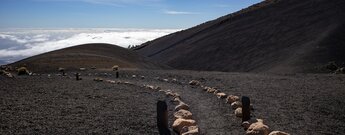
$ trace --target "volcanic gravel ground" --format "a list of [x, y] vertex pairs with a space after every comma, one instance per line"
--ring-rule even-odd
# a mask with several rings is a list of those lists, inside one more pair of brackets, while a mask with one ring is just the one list
[[0, 134], [158, 134], [158, 130], [156, 130], [156, 105], [157, 99], [165, 97], [157, 92], [150, 92], [142, 90], [140, 87], [128, 85], [119, 85], [104, 83], [99, 83], [89, 80], [76, 81], [72, 79], [57, 77], [48, 80], [46, 76], [36, 77], [22, 77], [15, 79], [9, 79], [1, 80], [0, 97], [1, 101], [0, 106], [1, 113], [0, 122]]
[[[241, 124], [241, 119], [235, 117], [230, 105], [225, 103], [225, 99], [218, 99], [215, 95], [204, 92], [200, 87], [192, 87], [187, 83], [191, 80], [199, 80], [205, 86], [215, 87], [226, 93], [240, 96], [244, 95], [250, 97], [255, 109], [252, 113], [256, 118], [262, 118], [267, 125], [273, 130], [279, 130], [294, 134], [343, 134], [345, 130], [345, 85], [345, 76], [329, 74], [302, 74], [286, 75], [214, 72], [180, 71], [165, 70], [126, 70], [120, 72], [120, 80], [134, 83], [135, 85], [112, 84], [104, 82], [93, 82], [92, 78], [99, 77], [104, 79], [117, 80], [113, 72], [99, 71], [87, 71], [82, 74], [83, 80], [77, 81], [53, 75], [52, 79], [47, 79], [46, 75], [38, 77], [22, 77], [15, 79], [7, 79], [1, 78], [2, 87], [0, 88], [1, 100], [1, 134], [18, 133], [48, 133], [53, 134], [70, 133], [75, 134], [98, 133], [127, 134], [158, 134], [156, 126], [156, 103], [158, 99], [165, 99], [164, 93], [157, 92], [138, 87], [145, 84], [159, 86], [164, 90], [170, 89], [180, 94], [184, 102], [190, 105], [190, 110], [199, 127], [202, 134], [244, 134]], [[170, 119], [169, 126], [173, 121], [174, 104], [167, 99]], [[178, 82], [171, 81], [174, 77]], [[162, 79], [169, 79], [168, 83]], [[136, 74], [136, 78], [131, 77]]]

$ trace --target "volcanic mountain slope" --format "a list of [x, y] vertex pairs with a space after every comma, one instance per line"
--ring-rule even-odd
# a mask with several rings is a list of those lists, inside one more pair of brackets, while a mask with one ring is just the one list
[[164, 63], [172, 67], [180, 69], [205, 70], [248, 72], [266, 72], [285, 73], [308, 72], [322, 72], [321, 67], [332, 61], [344, 66], [345, 58], [345, 0], [266, 0], [264, 1], [232, 14], [227, 15], [183, 31], [177, 32], [146, 43], [134, 49], [140, 53], [156, 61]]
[[75, 46], [46, 53], [31, 57], [11, 64], [10, 65], [19, 67], [25, 64], [30, 70], [35, 71], [56, 71], [60, 67], [70, 69], [89, 68], [93, 67], [100, 68], [106, 68], [110, 69], [113, 65], [118, 65], [122, 68], [133, 68], [150, 69], [154, 69], [169, 68], [166, 66], [150, 62], [145, 56], [138, 55], [136, 52], [113, 45], [109, 44], [85, 44], [83, 45]]

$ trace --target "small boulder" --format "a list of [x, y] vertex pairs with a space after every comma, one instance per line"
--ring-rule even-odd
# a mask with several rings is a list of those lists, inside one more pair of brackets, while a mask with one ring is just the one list
[[201, 83], [200, 82], [196, 80], [193, 80], [189, 82], [189, 85], [195, 86], [199, 86]]
[[182, 110], [180, 109], [189, 110], [189, 105], [188, 105], [185, 103], [181, 101], [180, 101], [178, 105], [175, 107], [175, 111]]
[[277, 131], [273, 131], [268, 135], [289, 135], [291, 134], [285, 133], [287, 132]]
[[112, 68], [113, 71], [117, 71], [119, 68], [119, 66], [118, 65], [114, 65]]
[[205, 91], [209, 93], [213, 93], [217, 90], [214, 88], [208, 87], [207, 91]]
[[240, 107], [235, 110], [235, 115], [236, 117], [240, 117], [241, 118], [243, 116], [242, 112], [242, 108]]
[[97, 82], [102, 82], [104, 80], [101, 78], [94, 78], [93, 80]]
[[222, 92], [220, 90], [215, 90], [213, 93], [215, 96], [216, 94]]
[[250, 125], [246, 132], [246, 135], [269, 135], [270, 131], [269, 127], [262, 122], [264, 121], [260, 121], [256, 122]]
[[7, 77], [12, 78], [14, 77], [11, 73], [7, 72], [4, 73]]
[[59, 72], [64, 72], [65, 70], [66, 69], [61, 67], [59, 68], [58, 69]]
[[234, 110], [240, 107], [242, 107], [242, 103], [238, 101], [234, 102], [231, 104], [231, 106]]
[[191, 112], [187, 110], [182, 109], [174, 113], [174, 116], [177, 120], [178, 118], [187, 119], [191, 119], [192, 117], [192, 113]]
[[204, 89], [203, 90], [207, 92], [208, 89], [212, 87], [204, 86], [200, 86]]
[[226, 98], [227, 95], [224, 93], [218, 93], [216, 94], [217, 98], [221, 99], [219, 98]]
[[181, 133], [181, 132], [183, 128], [183, 127], [196, 126], [196, 121], [194, 120], [188, 119], [184, 119], [178, 118], [180, 119], [176, 119], [173, 124], [172, 127], [175, 132], [180, 133]]
[[232, 104], [233, 102], [238, 101], [241, 99], [237, 96], [231, 95], [229, 95], [226, 99], [226, 103]]
[[199, 135], [199, 130], [198, 126], [190, 126], [188, 127], [183, 127], [180, 133], [182, 135]]

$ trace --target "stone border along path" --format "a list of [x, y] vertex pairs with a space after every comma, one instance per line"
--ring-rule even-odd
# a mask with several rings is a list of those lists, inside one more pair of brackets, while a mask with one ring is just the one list
[[[161, 90], [160, 86], [146, 85], [140, 85], [126, 81], [105, 80], [104, 82], [115, 84], [134, 85], [139, 87], [157, 91], [160, 92], [164, 92], [167, 97], [168, 98], [176, 104], [175, 108], [174, 117], [175, 119], [172, 125], [173, 130], [177, 133], [181, 135], [198, 135], [199, 133], [199, 128], [197, 125], [196, 121], [192, 118], [192, 114], [189, 110], [189, 105], [183, 102], [181, 97], [179, 93], [174, 92], [171, 90]], [[103, 82], [103, 78], [94, 78], [93, 81], [99, 82]]]
[[[198, 87], [202, 88], [205, 92], [212, 94], [213, 94], [219, 99], [225, 99], [226, 103], [231, 105], [232, 109], [234, 110], [235, 116], [241, 118], [243, 117], [242, 110], [242, 102], [238, 96], [232, 95], [228, 95], [215, 88], [206, 86], [203, 86], [200, 81], [195, 80], [191, 80], [189, 83], [189, 85]], [[244, 121], [241, 125], [246, 131], [245, 135], [290, 135], [290, 134], [280, 131], [273, 131], [271, 132], [268, 126], [264, 124], [262, 119], [251, 119], [247, 121]], [[250, 104], [250, 110], [254, 110], [253, 106], [254, 105]]]

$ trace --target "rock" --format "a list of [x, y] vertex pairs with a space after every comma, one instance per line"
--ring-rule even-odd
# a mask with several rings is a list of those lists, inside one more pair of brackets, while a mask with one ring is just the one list
[[216, 89], [209, 87], [206, 92], [210, 93], [214, 93], [216, 90]]
[[93, 80], [97, 82], [102, 82], [104, 80], [101, 78], [94, 78]]
[[65, 70], [65, 68], [60, 68], [62, 67], [58, 68], [59, 73], [60, 72], [64, 72]]
[[247, 121], [243, 121], [245, 122], [242, 122], [241, 126], [245, 129], [243, 130], [246, 130], [250, 127], [251, 123]]
[[161, 90], [161, 87], [157, 86], [148, 85], [144, 85], [144, 87], [152, 90]]
[[106, 80], [106, 82], [114, 84], [116, 83], [116, 81], [110, 80]]
[[189, 105], [185, 104], [184, 102], [180, 101], [178, 105], [175, 107], [175, 111], [178, 111], [182, 109], [187, 110], [189, 110]]
[[180, 133], [182, 135], [199, 135], [199, 130], [198, 126], [192, 126], [186, 127], [187, 126], [183, 127]]
[[169, 80], [167, 79], [163, 79], [164, 82], [169, 82]]
[[242, 108], [240, 107], [235, 110], [235, 115], [236, 117], [240, 117], [241, 118], [243, 116], [242, 112]]
[[199, 86], [201, 83], [200, 82], [196, 80], [193, 80], [189, 82], [189, 85], [195, 86]]
[[136, 75], [132, 75], [132, 78], [136, 78]]
[[241, 99], [237, 96], [231, 95], [229, 95], [226, 99], [226, 103], [232, 104], [233, 102], [238, 101]]
[[175, 132], [180, 133], [181, 133], [181, 132], [184, 126], [185, 127], [196, 126], [196, 124], [195, 120], [188, 119], [184, 119], [178, 118], [180, 119], [176, 119], [173, 124], [172, 127]]
[[178, 103], [182, 102], [180, 97], [175, 97], [171, 100], [176, 104], [180, 104]]
[[277, 131], [273, 131], [268, 135], [289, 135], [291, 134], [285, 133], [287, 132]]
[[170, 91], [171, 90], [168, 90], [164, 93], [168, 96], [170, 96], [174, 98], [180, 98], [180, 95], [178, 93]]
[[180, 110], [174, 113], [174, 116], [177, 120], [178, 118], [187, 119], [192, 119], [192, 113], [190, 111], [182, 109], [180, 109]]
[[161, 90], [161, 87], [157, 86], [153, 88], [155, 89], [153, 90]]
[[217, 98], [226, 98], [227, 95], [224, 93], [218, 93], [216, 94]]
[[246, 135], [269, 135], [270, 131], [268, 126], [264, 124], [262, 120], [258, 120], [258, 122], [252, 123], [249, 127], [246, 132]]
[[205, 92], [206, 91], [211, 87], [205, 86], [201, 86]]
[[85, 71], [87, 69], [85, 68], [79, 68], [80, 71]]
[[335, 72], [337, 74], [345, 74], [345, 67], [340, 67], [342, 68], [338, 68]]
[[216, 94], [222, 92], [220, 90], [215, 90], [213, 93], [215, 96]]
[[141, 76], [141, 79], [145, 79], [145, 76]]
[[113, 71], [117, 71], [119, 68], [119, 66], [118, 65], [114, 65], [112, 68]]
[[7, 72], [4, 73], [7, 77], [12, 78], [14, 77], [11, 73]]
[[242, 107], [242, 103], [238, 101], [234, 102], [231, 104], [231, 106], [234, 110], [240, 107]]
[[250, 104], [250, 110], [254, 110], [254, 108], [253, 104]]

